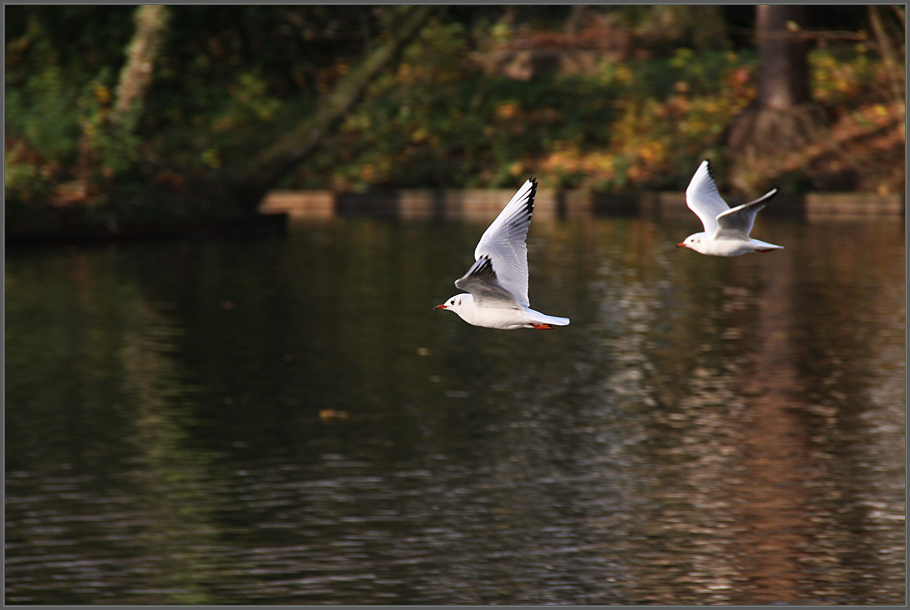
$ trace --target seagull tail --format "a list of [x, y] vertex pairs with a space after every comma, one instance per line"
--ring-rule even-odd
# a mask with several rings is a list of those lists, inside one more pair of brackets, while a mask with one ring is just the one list
[[558, 326], [565, 326], [569, 325], [570, 321], [568, 318], [561, 317], [551, 316], [544, 314], [535, 311], [534, 314], [541, 324], [542, 323]]
[[784, 249], [784, 246], [777, 245], [762, 241], [752, 239], [753, 243], [756, 247], [756, 250], [760, 252], [767, 252], [773, 250], [780, 249]]

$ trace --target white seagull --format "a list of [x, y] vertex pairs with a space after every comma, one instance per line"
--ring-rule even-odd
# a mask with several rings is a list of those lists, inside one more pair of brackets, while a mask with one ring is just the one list
[[704, 160], [693, 177], [686, 191], [687, 206], [700, 218], [705, 231], [690, 235], [677, 247], [686, 247], [702, 254], [729, 257], [736, 256], [752, 252], [767, 252], [784, 247], [749, 238], [757, 212], [765, 207], [762, 202], [776, 194], [776, 188], [754, 201], [737, 206], [731, 209], [720, 196], [713, 178], [708, 160]]
[[567, 318], [549, 316], [529, 308], [528, 289], [528, 271], [526, 237], [530, 225], [537, 185], [536, 179], [532, 178], [525, 182], [498, 216], [483, 234], [475, 250], [475, 262], [464, 276], [455, 282], [456, 287], [469, 292], [455, 296], [433, 309], [446, 309], [454, 312], [471, 325], [500, 329], [534, 328], [539, 329], [550, 329], [553, 325], [566, 326], [571, 321]]

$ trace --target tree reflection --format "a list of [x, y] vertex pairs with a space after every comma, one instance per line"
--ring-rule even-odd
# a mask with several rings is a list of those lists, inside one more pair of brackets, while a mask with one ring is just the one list
[[[17, 292], [9, 310], [8, 325], [11, 363], [7, 411], [12, 436], [8, 436], [8, 468], [17, 474], [6, 490], [12, 519], [8, 532], [10, 558], [20, 556], [15, 540], [27, 544], [38, 563], [10, 566], [8, 574], [27, 569], [7, 592], [8, 598], [52, 603], [97, 602], [91, 582], [106, 584], [108, 601], [138, 603], [201, 603], [213, 601], [209, 585], [218, 571], [217, 533], [210, 520], [216, 497], [206, 472], [214, 456], [191, 448], [187, 431], [193, 403], [185, 374], [172, 359], [178, 328], [145, 300], [131, 282], [123, 283], [107, 255], [76, 252], [69, 255], [45, 257], [37, 267], [11, 265], [7, 270]], [[39, 560], [53, 558], [59, 545], [78, 544], [71, 559], [85, 568], [48, 571]], [[43, 582], [41, 595], [27, 587], [29, 570]], [[41, 431], [39, 445], [26, 430]], [[22, 385], [40, 377], [45, 384]], [[40, 281], [30, 281], [29, 274], [36, 271]]]
[[126, 396], [131, 397], [134, 413], [132, 441], [138, 448], [136, 467], [131, 475], [142, 503], [142, 513], [148, 516], [148, 525], [137, 529], [134, 543], [145, 548], [141, 555], [158, 558], [149, 567], [148, 576], [157, 585], [149, 588], [167, 592], [166, 599], [171, 603], [213, 603], [219, 599], [211, 593], [211, 583], [217, 582], [226, 568], [218, 539], [220, 533], [211, 518], [220, 494], [208, 472], [214, 455], [191, 448], [188, 428], [192, 423], [193, 402], [186, 378], [169, 355], [177, 349], [173, 339], [181, 333], [176, 326], [137, 295], [128, 309], [130, 319], [123, 336], [123, 346], [120, 351]]
[[730, 490], [736, 499], [734, 510], [742, 532], [735, 540], [742, 571], [751, 577], [736, 589], [736, 603], [768, 603], [835, 600], [832, 591], [819, 588], [818, 582], [813, 590], [805, 590], [807, 559], [835, 562], [837, 558], [821, 551], [813, 537], [818, 525], [811, 522], [807, 508], [819, 504], [810, 482], [824, 466], [809, 440], [813, 433], [805, 416], [806, 394], [805, 380], [798, 367], [801, 354], [797, 344], [801, 337], [793, 296], [795, 282], [792, 257], [765, 258], [760, 267], [750, 266], [748, 272], [757, 274], [762, 284], [746, 316], [749, 323], [742, 328], [748, 340], [737, 343], [744, 349], [738, 391], [747, 397], [747, 409], [741, 421], [740, 439], [739, 480]]

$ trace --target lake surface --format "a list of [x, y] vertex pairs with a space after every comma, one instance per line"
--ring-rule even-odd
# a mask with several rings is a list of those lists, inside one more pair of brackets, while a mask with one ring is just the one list
[[5, 600], [12, 604], [904, 604], [905, 600], [905, 242], [903, 219], [808, 222], [760, 215], [753, 234], [787, 249], [729, 259], [706, 257], [674, 246], [697, 228], [697, 219], [602, 218], [532, 223], [529, 240], [531, 305], [542, 312], [571, 318], [571, 326], [547, 331], [479, 329], [432, 307], [458, 292], [452, 283], [466, 271], [484, 224], [404, 222], [358, 219], [292, 225], [288, 237], [243, 241], [171, 242], [85, 248], [22, 249], [6, 252], [6, 427]]

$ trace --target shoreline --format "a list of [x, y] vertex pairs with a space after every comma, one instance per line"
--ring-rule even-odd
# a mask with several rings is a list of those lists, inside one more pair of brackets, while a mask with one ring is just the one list
[[[286, 213], [291, 219], [328, 219], [338, 217], [378, 217], [408, 219], [452, 219], [485, 220], [494, 218], [515, 192], [508, 189], [453, 189], [449, 190], [403, 189], [394, 191], [367, 193], [338, 192], [319, 190], [274, 190], [267, 195], [259, 209], [262, 213]], [[570, 218], [617, 215], [675, 216], [692, 214], [685, 204], [685, 193], [681, 191], [653, 191], [627, 195], [610, 195], [578, 190], [538, 189], [535, 204], [535, 218]], [[905, 199], [903, 194], [880, 195], [869, 193], [830, 192], [812, 192], [799, 195], [776, 195], [762, 213], [770, 215], [788, 215], [806, 218], [871, 216], [880, 217], [903, 217], [905, 213]], [[728, 201], [732, 207], [742, 202]]]
[[[508, 189], [455, 189], [451, 190], [402, 190], [377, 193], [359, 193], [323, 191], [271, 191], [254, 213], [208, 218], [181, 224], [140, 224], [117, 227], [77, 226], [51, 229], [5, 230], [5, 244], [12, 247], [29, 246], [126, 243], [154, 240], [176, 240], [222, 238], [249, 238], [284, 235], [290, 220], [328, 221], [332, 219], [362, 217], [407, 220], [452, 220], [489, 221], [495, 218], [515, 192]], [[539, 188], [535, 202], [535, 219], [568, 219], [615, 216], [675, 217], [692, 215], [686, 205], [684, 192], [647, 192], [629, 195], [609, 195], [583, 191], [560, 191]], [[825, 219], [852, 221], [860, 219], [904, 219], [905, 201], [903, 194], [881, 195], [866, 193], [816, 193], [797, 195], [777, 195], [763, 211], [765, 215], [799, 217], [809, 221]]]

